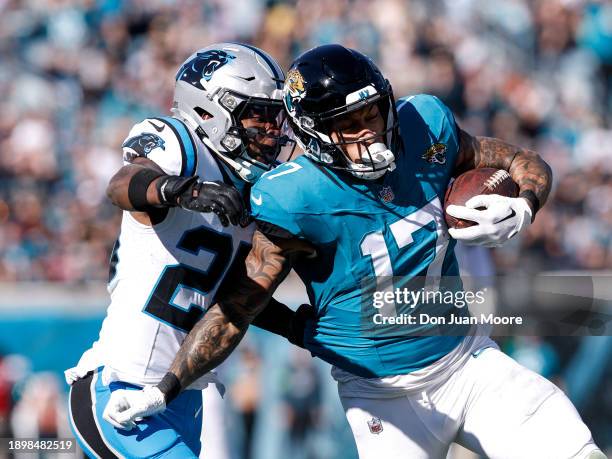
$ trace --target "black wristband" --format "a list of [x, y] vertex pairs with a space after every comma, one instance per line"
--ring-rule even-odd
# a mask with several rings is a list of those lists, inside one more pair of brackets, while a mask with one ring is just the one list
[[166, 405], [167, 405], [178, 396], [182, 389], [180, 382], [178, 378], [175, 374], [171, 372], [167, 372], [162, 379], [157, 385], [157, 387], [164, 395]]
[[538, 198], [535, 193], [531, 190], [526, 190], [521, 192], [520, 191], [519, 197], [523, 198], [529, 201], [533, 209], [532, 221], [532, 223], [535, 218], [536, 213], [539, 211], [540, 207], [540, 202]]
[[151, 169], [144, 169], [143, 169], [134, 174], [130, 180], [128, 188], [128, 198], [133, 208], [138, 211], [147, 211], [151, 206], [147, 198], [147, 191], [150, 184], [157, 178], [164, 174]]

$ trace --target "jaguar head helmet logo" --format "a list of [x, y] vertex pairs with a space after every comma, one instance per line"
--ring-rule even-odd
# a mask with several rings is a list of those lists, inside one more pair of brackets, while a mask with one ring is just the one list
[[288, 72], [285, 82], [284, 89], [284, 95], [286, 107], [290, 114], [294, 114], [296, 110], [295, 102], [298, 102], [304, 98], [306, 94], [305, 83], [306, 83], [302, 75], [298, 69], [293, 69]]

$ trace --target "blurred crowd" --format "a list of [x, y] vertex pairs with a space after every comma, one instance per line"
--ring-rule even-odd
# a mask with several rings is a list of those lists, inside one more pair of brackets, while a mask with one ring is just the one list
[[57, 454], [37, 455], [29, 454], [11, 450], [6, 439], [46, 439], [73, 438], [67, 419], [67, 406], [62, 383], [54, 372], [33, 372], [31, 364], [28, 358], [22, 355], [13, 354], [5, 356], [0, 354], [0, 436], [3, 440], [0, 444], [0, 458], [4, 459], [8, 458], [43, 457], [54, 459], [61, 456]]
[[[106, 183], [121, 164], [120, 146], [132, 124], [147, 116], [170, 111], [175, 70], [197, 48], [219, 41], [246, 41], [267, 50], [286, 68], [301, 51], [322, 43], [338, 42], [371, 55], [392, 83], [396, 97], [423, 92], [435, 94], [453, 109], [459, 124], [471, 134], [494, 136], [535, 150], [552, 165], [555, 176], [553, 194], [526, 235], [494, 253], [498, 270], [612, 269], [612, 3], [605, 1], [569, 0], [271, 0], [0, 0], [0, 281], [52, 281], [72, 283], [106, 280], [108, 273], [108, 257], [119, 230], [120, 212], [105, 198]], [[322, 378], [309, 359], [297, 354], [277, 371], [278, 409], [263, 409], [271, 386], [263, 389], [262, 377], [277, 361], [248, 348], [238, 353], [240, 375], [229, 389], [231, 403], [244, 440], [236, 455], [251, 458], [261, 413], [276, 412], [283, 423], [289, 447], [307, 457], [326, 457], [323, 437], [316, 438], [317, 429], [333, 429], [325, 422]], [[612, 444], [609, 413], [612, 399], [587, 395], [611, 393], [609, 369], [584, 368], [598, 351], [605, 362], [610, 341], [580, 343], [515, 340], [507, 350], [520, 361], [565, 386], [605, 446]], [[67, 436], [64, 393], [56, 376], [36, 372], [21, 381], [18, 376], [27, 373], [27, 363], [17, 357], [0, 360], [0, 437]], [[331, 445], [327, 457], [342, 457]]]
[[286, 68], [298, 53], [320, 43], [339, 42], [371, 55], [392, 82], [397, 97], [420, 92], [435, 93], [453, 109], [461, 126], [473, 134], [495, 136], [538, 151], [553, 167], [556, 181], [552, 197], [525, 238], [514, 243], [500, 259], [500, 269], [511, 270], [528, 258], [533, 269], [599, 269], [612, 267], [612, 129], [612, 5], [605, 1], [567, 0], [290, 0], [185, 0], [1, 0], [0, 5], [0, 219], [0, 280], [43, 280], [73, 282], [105, 279], [107, 272], [107, 258], [118, 230], [120, 212], [109, 204], [104, 193], [109, 178], [120, 165], [120, 146], [132, 123], [147, 115], [168, 111], [172, 100], [173, 79], [177, 66], [197, 48], [221, 40], [247, 41], [268, 50]]

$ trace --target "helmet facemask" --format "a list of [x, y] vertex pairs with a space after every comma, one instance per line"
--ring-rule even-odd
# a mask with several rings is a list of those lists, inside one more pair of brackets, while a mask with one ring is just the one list
[[[395, 169], [395, 156], [393, 152], [399, 152], [399, 131], [393, 96], [389, 87], [389, 92], [383, 94], [375, 93], [363, 99], [316, 116], [304, 115], [298, 118], [300, 126], [295, 126], [295, 120], [292, 124], [294, 128], [306, 133], [309, 139], [303, 147], [307, 155], [336, 169], [344, 170], [361, 179], [372, 180], [380, 178], [387, 172]], [[378, 116], [382, 117], [383, 125], [382, 129], [367, 137], [349, 138], [343, 132], [342, 126], [350, 122], [351, 115], [362, 110], [366, 110], [374, 105], [378, 107]], [[357, 145], [359, 149], [359, 159], [353, 161], [346, 152], [353, 145]], [[298, 136], [303, 142], [305, 136]]]
[[[245, 97], [228, 92], [219, 102], [230, 112], [232, 123], [226, 134], [220, 141], [225, 153], [235, 160], [243, 164], [247, 163], [263, 173], [278, 164], [278, 159], [283, 149], [295, 149], [295, 141], [291, 140], [285, 133], [286, 127], [286, 115], [282, 101], [255, 97]], [[225, 105], [229, 100], [233, 110]]]
[[[286, 136], [286, 114], [281, 100], [247, 96], [227, 89], [212, 100], [217, 99], [218, 115], [221, 120], [216, 120], [215, 115], [199, 107], [193, 109], [197, 115], [198, 121], [194, 131], [207, 146], [233, 168], [243, 180], [253, 183], [265, 172], [277, 166], [279, 157], [291, 157], [296, 146], [295, 141]], [[207, 133], [214, 129], [221, 130], [216, 126], [221, 123], [226, 126], [225, 133], [218, 141], [218, 145], [214, 145]]]
[[282, 69], [268, 54], [252, 46], [236, 43], [219, 43], [197, 51], [185, 61], [177, 73], [172, 114], [186, 123], [215, 156], [231, 168], [242, 180], [253, 183], [265, 172], [277, 164], [281, 148], [290, 146], [289, 138], [281, 134], [284, 119], [281, 87], [284, 76]]

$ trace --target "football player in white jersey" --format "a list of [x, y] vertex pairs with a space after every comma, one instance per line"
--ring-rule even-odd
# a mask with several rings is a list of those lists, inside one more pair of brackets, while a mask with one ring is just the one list
[[120, 389], [138, 389], [152, 384], [167, 385], [164, 375], [186, 335], [212, 304], [215, 293], [232, 264], [241, 265], [250, 246], [254, 228], [249, 224], [244, 195], [259, 176], [275, 164], [282, 145], [289, 141], [280, 134], [284, 114], [281, 97], [284, 74], [278, 64], [267, 54], [253, 46], [222, 42], [197, 51], [177, 70], [172, 117], [163, 116], [146, 119], [133, 127], [123, 145], [124, 165], [111, 180], [107, 192], [113, 203], [124, 210], [120, 233], [112, 254], [108, 289], [112, 299], [97, 342], [84, 354], [76, 367], [66, 371], [66, 379], [71, 385], [69, 408], [72, 427], [82, 448], [90, 457], [197, 457], [201, 451], [202, 391], [209, 383], [221, 386], [212, 372], [203, 376], [177, 397], [160, 416], [149, 417], [129, 431], [116, 429], [121, 426], [110, 417], [103, 418], [103, 411], [113, 391]]

